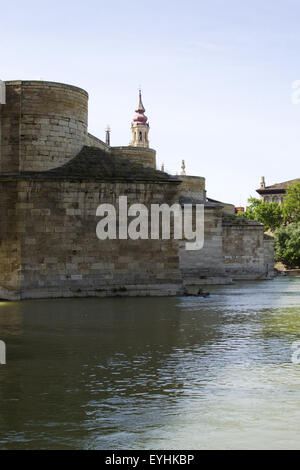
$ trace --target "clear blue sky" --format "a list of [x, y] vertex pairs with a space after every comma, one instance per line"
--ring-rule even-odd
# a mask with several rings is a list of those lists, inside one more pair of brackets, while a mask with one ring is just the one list
[[130, 124], [137, 101], [139, 83], [142, 87], [144, 104], [150, 121], [150, 145], [157, 150], [158, 166], [163, 162], [170, 173], [180, 171], [181, 160], [185, 158], [187, 173], [206, 177], [209, 197], [237, 204], [244, 204], [259, 185], [260, 176], [264, 175], [268, 184], [300, 177], [300, 105], [291, 104], [292, 83], [300, 78], [300, 0], [191, 0], [179, 1], [93, 0], [79, 1], [53, 0], [49, 2], [16, 0], [1, 4], [1, 58], [0, 79], [41, 79], [74, 84], [87, 90], [90, 96], [89, 131], [102, 139], [108, 122], [112, 129], [112, 145], [127, 145], [131, 139]]

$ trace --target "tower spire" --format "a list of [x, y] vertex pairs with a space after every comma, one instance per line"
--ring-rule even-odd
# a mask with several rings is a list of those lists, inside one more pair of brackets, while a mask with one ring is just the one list
[[141, 88], [139, 88], [139, 96], [138, 109], [135, 111], [138, 112], [144, 113], [145, 111], [145, 109], [142, 102], [142, 95]]
[[145, 109], [142, 100], [142, 95], [141, 88], [139, 88], [139, 97], [137, 109], [135, 110], [135, 114], [132, 123], [131, 127], [132, 133], [132, 140], [130, 145], [137, 147], [144, 147], [148, 148], [149, 146], [148, 136], [149, 130], [149, 125], [147, 116], [145, 116]]

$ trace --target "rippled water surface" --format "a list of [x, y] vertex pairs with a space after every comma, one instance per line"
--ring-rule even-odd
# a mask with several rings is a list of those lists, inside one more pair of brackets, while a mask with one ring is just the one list
[[300, 338], [300, 278], [278, 278], [273, 281], [242, 283], [212, 288], [210, 298], [130, 298], [30, 301], [12, 303], [0, 302], [0, 338], [7, 344], [7, 364], [0, 366], [0, 449], [179, 449], [300, 448], [300, 365], [292, 362], [292, 342]]

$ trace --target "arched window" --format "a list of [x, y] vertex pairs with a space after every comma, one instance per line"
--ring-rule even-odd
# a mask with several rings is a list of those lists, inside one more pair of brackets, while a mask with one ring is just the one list
[[140, 130], [139, 135], [139, 141], [142, 142], [142, 133]]

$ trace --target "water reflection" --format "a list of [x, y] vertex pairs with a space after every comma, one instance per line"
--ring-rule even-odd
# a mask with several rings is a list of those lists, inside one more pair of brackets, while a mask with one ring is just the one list
[[211, 298], [89, 299], [6, 303], [0, 307], [0, 336], [7, 344], [7, 365], [0, 368], [0, 448], [101, 448], [105, 449], [116, 448], [249, 448], [253, 447], [294, 448], [298, 446], [300, 409], [299, 366], [291, 363], [291, 342], [300, 337], [300, 279], [281, 278], [271, 282], [244, 283], [213, 288]]

